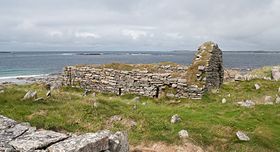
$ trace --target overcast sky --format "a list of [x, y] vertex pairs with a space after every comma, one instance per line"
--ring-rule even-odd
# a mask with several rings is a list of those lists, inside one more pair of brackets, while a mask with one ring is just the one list
[[224, 50], [280, 50], [280, 0], [168, 0], [0, 0], [0, 51], [9, 51], [32, 50], [44, 51], [49, 50], [98, 50], [102, 51], [123, 50], [196, 50], [199, 44], [205, 41], [211, 40], [217, 43]]

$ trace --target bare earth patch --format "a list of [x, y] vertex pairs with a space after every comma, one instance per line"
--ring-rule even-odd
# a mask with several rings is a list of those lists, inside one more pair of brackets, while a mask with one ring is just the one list
[[147, 145], [142, 144], [137, 146], [131, 146], [131, 151], [134, 152], [204, 152], [204, 151], [201, 147], [197, 146], [192, 143], [188, 142], [183, 143], [185, 144], [179, 145], [168, 145], [162, 142], [158, 142], [153, 144]]

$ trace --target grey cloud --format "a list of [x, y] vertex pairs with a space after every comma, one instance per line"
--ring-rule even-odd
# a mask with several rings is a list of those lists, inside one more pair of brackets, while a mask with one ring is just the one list
[[224, 50], [279, 50], [278, 44], [280, 32], [280, 9], [279, 11], [280, 3], [278, 0], [264, 0], [260, 1], [252, 0], [237, 0], [233, 1], [215, 0], [149, 0], [69, 0], [0, 0], [0, 50], [176, 50], [181, 49], [194, 50], [202, 41], [212, 40], [220, 44]]

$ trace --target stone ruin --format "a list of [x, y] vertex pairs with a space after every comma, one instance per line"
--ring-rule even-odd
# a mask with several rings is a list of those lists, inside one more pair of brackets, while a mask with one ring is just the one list
[[88, 133], [80, 135], [76, 135], [67, 133], [61, 133], [48, 130], [38, 129], [32, 127], [27, 123], [19, 123], [13, 120], [6, 117], [0, 115], [0, 152], [128, 152], [129, 150], [128, 138], [126, 133], [120, 132], [112, 133], [106, 130], [95, 133]]
[[92, 65], [84, 65], [68, 66], [64, 68], [63, 80], [65, 85], [84, 88], [85, 89], [90, 89], [99, 92], [103, 92], [114, 93], [119, 95], [126, 94], [135, 94], [152, 97], [158, 97], [163, 96], [179, 98], [185, 98], [200, 99], [205, 92], [211, 89], [219, 88], [223, 82], [223, 77], [224, 73], [223, 68], [222, 52], [219, 48], [218, 45], [212, 42], [205, 42], [199, 47], [191, 65], [189, 66], [179, 65], [174, 63], [154, 64], [122, 64]]

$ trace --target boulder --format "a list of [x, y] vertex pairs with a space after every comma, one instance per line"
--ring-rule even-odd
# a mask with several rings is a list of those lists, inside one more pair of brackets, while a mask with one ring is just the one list
[[171, 123], [173, 124], [181, 121], [181, 119], [179, 115], [177, 114], [176, 114], [172, 116], [171, 119]]
[[270, 96], [265, 96], [264, 100], [264, 104], [273, 104], [273, 98]]
[[225, 98], [223, 98], [222, 101], [223, 104], [227, 102]]
[[280, 80], [280, 66], [276, 66], [272, 67], [272, 78], [277, 81]]
[[181, 130], [181, 132], [180, 130], [178, 134], [181, 139], [184, 139], [189, 137], [187, 130]]
[[65, 140], [52, 145], [46, 149], [50, 152], [97, 152], [104, 151], [109, 149], [109, 140], [110, 132], [108, 131], [100, 131], [102, 132], [94, 133], [89, 133], [81, 135], [75, 137], [71, 137]]
[[237, 138], [241, 141], [249, 141], [250, 139], [246, 134], [241, 131], [240, 131], [236, 132], [236, 134]]
[[46, 147], [52, 144], [65, 139], [69, 137], [68, 136], [64, 134], [46, 130], [37, 130], [39, 131], [31, 132], [33, 133], [23, 135], [10, 142], [9, 144], [19, 151], [33, 151], [37, 149], [41, 149]]
[[259, 90], [260, 89], [260, 85], [256, 83], [255, 85], [254, 85], [256, 90]]
[[126, 132], [116, 132], [116, 133], [110, 136], [109, 139], [109, 151], [112, 152], [129, 152], [129, 149], [128, 136]]
[[36, 99], [37, 97], [37, 92], [35, 91], [28, 91], [23, 98], [23, 100], [25, 100]]

